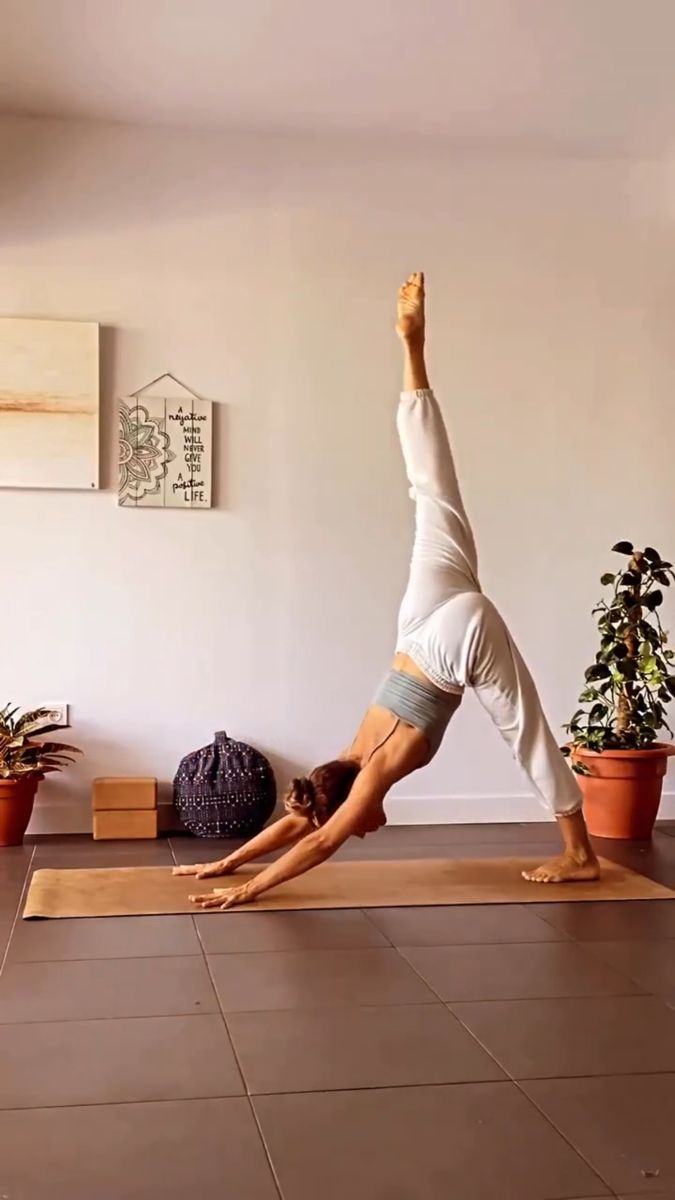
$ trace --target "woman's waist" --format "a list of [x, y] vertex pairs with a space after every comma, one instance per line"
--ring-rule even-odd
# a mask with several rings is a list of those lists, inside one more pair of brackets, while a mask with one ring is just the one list
[[438, 656], [423, 645], [425, 638], [417, 639], [413, 636], [399, 638], [393, 668], [422, 682], [436, 693], [443, 696], [452, 696], [461, 698], [464, 692], [464, 686], [447, 667], [447, 663], [441, 664]]
[[389, 712], [414, 728], [426, 734], [435, 734], [439, 729], [444, 730], [449, 720], [461, 701], [462, 689], [458, 687], [451, 690], [437, 686], [413, 660], [409, 660], [414, 670], [407, 670], [399, 665], [400, 660], [408, 659], [406, 655], [396, 656], [394, 666], [382, 681], [373, 698], [372, 705]]
[[406, 675], [423, 683], [442, 695], [445, 690], [438, 687], [425, 671], [421, 665], [405, 650], [397, 650], [394, 657], [391, 670]]

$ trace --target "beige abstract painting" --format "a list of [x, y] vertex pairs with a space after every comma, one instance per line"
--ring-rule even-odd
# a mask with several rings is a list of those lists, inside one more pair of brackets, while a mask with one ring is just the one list
[[91, 489], [99, 486], [99, 326], [95, 322], [0, 318], [0, 487], [33, 488]]

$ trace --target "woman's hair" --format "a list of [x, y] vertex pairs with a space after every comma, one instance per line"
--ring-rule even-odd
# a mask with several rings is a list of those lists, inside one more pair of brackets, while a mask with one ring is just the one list
[[360, 765], [352, 759], [338, 759], [318, 766], [306, 777], [296, 778], [291, 781], [284, 800], [284, 804], [287, 812], [305, 815], [317, 825], [323, 825], [345, 801], [360, 770]]

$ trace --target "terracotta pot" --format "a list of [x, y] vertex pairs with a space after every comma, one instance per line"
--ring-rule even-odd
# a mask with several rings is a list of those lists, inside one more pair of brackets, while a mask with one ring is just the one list
[[675, 746], [658, 743], [646, 750], [609, 750], [598, 753], [583, 748], [574, 748], [572, 757], [582, 763], [591, 774], [576, 776], [583, 794], [584, 812], [589, 832], [594, 836], [611, 839], [647, 840], [651, 837], [661, 798], [663, 779], [666, 773], [668, 757], [675, 753]]
[[0, 779], [0, 847], [21, 845], [32, 814], [35, 795], [39, 781], [38, 777], [33, 776], [20, 780], [12, 780]]

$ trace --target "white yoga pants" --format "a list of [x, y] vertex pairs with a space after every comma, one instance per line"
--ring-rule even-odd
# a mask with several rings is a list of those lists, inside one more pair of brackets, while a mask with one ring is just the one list
[[581, 809], [581, 795], [577, 782], [560, 751], [541, 706], [534, 681], [500, 614], [480, 589], [474, 537], [464, 509], [444, 421], [432, 390], [402, 393], [398, 414], [398, 429], [412, 495], [416, 502], [416, 529], [409, 581], [399, 616], [397, 650], [408, 655], [438, 688], [455, 693], [471, 687], [530, 779], [541, 801], [558, 816], [571, 815]]

